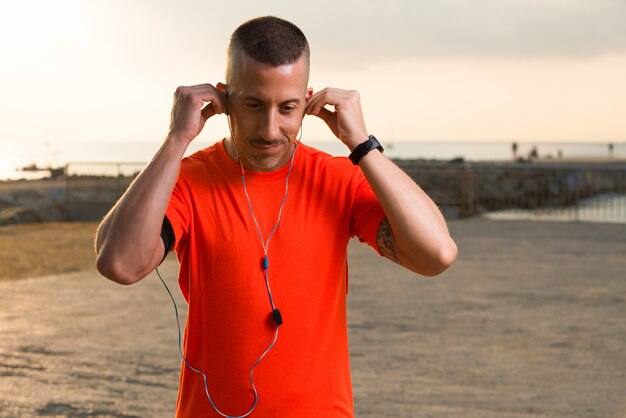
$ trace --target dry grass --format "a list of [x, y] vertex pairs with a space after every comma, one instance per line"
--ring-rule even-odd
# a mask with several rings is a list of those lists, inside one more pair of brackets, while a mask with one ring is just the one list
[[13, 279], [51, 275], [93, 268], [95, 261], [93, 244], [97, 223], [93, 222], [53, 222], [47, 223], [10, 225], [0, 227], [0, 280]]

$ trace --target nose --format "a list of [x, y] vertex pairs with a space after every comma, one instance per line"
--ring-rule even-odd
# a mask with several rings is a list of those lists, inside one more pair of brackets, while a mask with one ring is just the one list
[[266, 113], [259, 133], [262, 138], [269, 141], [280, 138], [280, 114], [276, 110], [270, 109]]

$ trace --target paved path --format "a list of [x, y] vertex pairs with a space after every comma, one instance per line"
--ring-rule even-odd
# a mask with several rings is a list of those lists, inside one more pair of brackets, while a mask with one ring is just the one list
[[[457, 263], [437, 279], [420, 279], [373, 254], [369, 248], [355, 244], [350, 247], [350, 336], [357, 417], [626, 417], [626, 225], [468, 220], [449, 223], [461, 251]], [[0, 282], [0, 417], [62, 416], [75, 417], [171, 417], [175, 405], [179, 364], [176, 329], [171, 302], [155, 275], [128, 288], [105, 281], [92, 271], [61, 276]], [[176, 262], [169, 259], [162, 269], [171, 285], [175, 284]]]

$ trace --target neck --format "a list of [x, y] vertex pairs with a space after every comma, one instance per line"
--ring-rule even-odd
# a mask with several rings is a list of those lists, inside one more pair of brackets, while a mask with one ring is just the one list
[[235, 162], [238, 162], [238, 153], [236, 149], [236, 147], [233, 140], [231, 136], [227, 136], [224, 142], [225, 149], [230, 158]]

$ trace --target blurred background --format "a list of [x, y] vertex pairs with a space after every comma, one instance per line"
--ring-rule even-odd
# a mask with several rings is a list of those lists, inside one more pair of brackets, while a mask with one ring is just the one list
[[[470, 215], [498, 210], [573, 206], [590, 197], [613, 209], [601, 220], [625, 218], [623, 162], [626, 158], [626, 32], [622, 29], [626, 16], [626, 3], [619, 0], [543, 0], [471, 1], [467, 0], [366, 2], [318, 2], [306, 6], [281, 0], [267, 4], [251, 1], [236, 1], [226, 4], [197, 0], [180, 1], [30, 0], [3, 4], [0, 22], [1, 85], [4, 100], [0, 101], [0, 180], [56, 178], [62, 183], [39, 183], [41, 202], [33, 195], [0, 194], [0, 208], [13, 210], [0, 216], [0, 224], [15, 221], [15, 206], [30, 208], [32, 214], [20, 218], [87, 220], [99, 219], [151, 157], [167, 134], [172, 96], [177, 86], [224, 81], [225, 53], [230, 34], [243, 20], [270, 13], [296, 22], [308, 36], [312, 51], [311, 85], [316, 91], [328, 86], [360, 90], [368, 129], [382, 140], [388, 156], [406, 161], [414, 179], [432, 194], [448, 216]], [[347, 150], [318, 118], [304, 118], [302, 141], [336, 155], [347, 155]], [[190, 147], [188, 154], [211, 144], [229, 134], [225, 117], [214, 117]], [[100, 188], [93, 188], [93, 177], [106, 177]], [[54, 213], [42, 211], [40, 206], [62, 206]], [[464, 164], [455, 166], [439, 164], [451, 161]], [[581, 219], [579, 208], [570, 218]]]
[[[293, 21], [306, 33], [312, 48], [311, 86], [317, 90], [329, 86], [360, 90], [368, 129], [391, 147], [391, 156], [409, 158], [511, 159], [511, 143], [518, 142], [518, 155], [527, 156], [536, 146], [539, 156], [586, 157], [626, 156], [626, 119], [623, 112], [626, 101], [626, 33], [623, 29], [626, 4], [619, 0], [577, 0], [561, 1], [545, 0], [471, 1], [467, 0], [363, 2], [349, 0], [340, 2], [320, 1], [305, 6], [291, 1], [234, 1], [224, 4], [201, 0], [168, 1], [160, 0], [29, 0], [3, 4], [0, 16], [0, 90], [3, 96], [0, 106], [0, 178], [17, 178], [30, 175], [13, 171], [16, 167], [58, 165], [74, 161], [147, 161], [167, 133], [172, 96], [176, 87], [224, 80], [225, 50], [231, 32], [242, 22], [257, 15], [273, 14]], [[331, 152], [344, 152], [321, 121], [305, 118], [303, 141], [317, 145], [326, 141]], [[193, 148], [207, 146], [228, 133], [224, 118], [213, 118]]]

